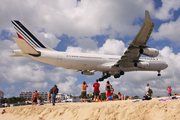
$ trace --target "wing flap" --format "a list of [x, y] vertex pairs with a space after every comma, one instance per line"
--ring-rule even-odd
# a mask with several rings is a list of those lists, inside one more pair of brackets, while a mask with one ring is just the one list
[[14, 41], [16, 42], [18, 46], [24, 54], [25, 53], [26, 53], [34, 55], [37, 55], [41, 54], [37, 51], [24, 40], [22, 39], [13, 37]]

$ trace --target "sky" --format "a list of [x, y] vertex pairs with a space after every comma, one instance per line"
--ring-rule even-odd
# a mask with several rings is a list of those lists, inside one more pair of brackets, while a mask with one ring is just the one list
[[166, 61], [168, 68], [162, 71], [160, 77], [157, 76], [157, 72], [140, 71], [126, 72], [125, 75], [115, 80], [113, 76], [100, 83], [100, 91], [105, 93], [105, 86], [108, 79], [115, 90], [115, 95], [120, 91], [123, 95], [132, 96], [139, 95], [141, 98], [144, 94], [146, 84], [149, 83], [154, 92], [154, 96], [167, 96], [167, 86], [172, 86], [172, 93], [180, 93], [180, 73], [179, 75], [180, 69], [180, 54], [179, 50], [180, 44], [179, 38], [180, 38], [180, 0], [80, 0], [55, 0], [51, 1], [47, 0], [18, 0], [14, 1], [8, 0], [1, 0], [0, 15], [0, 79], [0, 91], [4, 91], [4, 97], [8, 98], [13, 96], [18, 97], [20, 92], [31, 91], [48, 92], [55, 84], [59, 87], [59, 93], [70, 94], [78, 96], [81, 94], [81, 85], [85, 80], [88, 85], [87, 94], [93, 94], [93, 83], [103, 74], [100, 72], [96, 72], [94, 76], [86, 76], [77, 71], [53, 66], [24, 57], [11, 57], [13, 49], [19, 49], [17, 45], [11, 37], [17, 37], [16, 32], [10, 20], [17, 20], [22, 21], [46, 44], [50, 47], [58, 51], [88, 53], [95, 53], [111, 55], [123, 55], [124, 51], [128, 48], [128, 43], [132, 42], [144, 21], [145, 14], [145, 10], [148, 10], [155, 25], [154, 29], [148, 42], [147, 46], [158, 49], [160, 53], [157, 58]]

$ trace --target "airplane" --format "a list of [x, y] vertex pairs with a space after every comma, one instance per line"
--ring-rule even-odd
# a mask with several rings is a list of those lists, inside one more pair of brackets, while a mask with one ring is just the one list
[[[46, 45], [22, 22], [17, 20], [12, 20], [13, 25], [17, 33], [18, 38], [14, 37], [13, 38], [16, 43], [20, 49], [16, 50], [13, 50], [14, 55], [10, 55], [14, 57], [24, 56], [41, 62], [60, 67], [68, 69], [72, 69], [76, 70], [81, 71], [81, 74], [88, 75], [94, 75], [95, 72], [98, 71], [102, 72], [102, 77], [98, 78], [100, 82], [109, 77], [114, 76], [114, 78], [118, 78], [126, 72], [135, 71], [157, 71], [159, 76], [161, 76], [160, 71], [167, 68], [168, 64], [164, 61], [160, 61], [160, 60], [154, 57], [158, 56], [159, 52], [157, 49], [146, 46], [149, 38], [154, 27], [154, 24], [151, 19], [149, 12], [146, 9], [145, 14], [145, 19], [142, 26], [139, 31], [132, 43], [129, 43], [129, 46], [122, 56], [116, 55], [93, 54], [84, 53], [62, 52], [54, 50]], [[150, 57], [139, 57], [143, 54]]]

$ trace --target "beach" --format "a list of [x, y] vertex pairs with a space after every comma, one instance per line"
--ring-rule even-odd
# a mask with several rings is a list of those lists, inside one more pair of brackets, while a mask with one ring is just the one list
[[0, 119], [3, 120], [57, 120], [165, 120], [169, 119], [178, 120], [180, 119], [180, 99], [174, 100], [160, 101], [156, 98], [151, 99], [153, 100], [146, 101], [132, 102], [136, 100], [132, 100], [116, 101], [86, 103], [56, 103], [55, 107], [51, 105], [53, 104], [47, 104], [39, 106], [32, 106], [30, 105], [14, 107], [0, 108], [0, 112], [1, 110], [1, 113], [4, 108], [7, 112], [3, 114], [0, 114]]

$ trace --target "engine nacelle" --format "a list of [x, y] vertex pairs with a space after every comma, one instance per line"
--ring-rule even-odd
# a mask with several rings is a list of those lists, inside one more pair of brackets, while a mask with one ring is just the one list
[[86, 71], [82, 71], [81, 74], [86, 75], [94, 75], [94, 71], [90, 71], [84, 70]]
[[157, 57], [159, 53], [159, 51], [157, 49], [153, 48], [141, 48], [139, 51], [140, 54], [146, 55], [152, 57]]
[[133, 66], [146, 69], [150, 67], [149, 63], [147, 62], [138, 62], [133, 64], [135, 65]]

